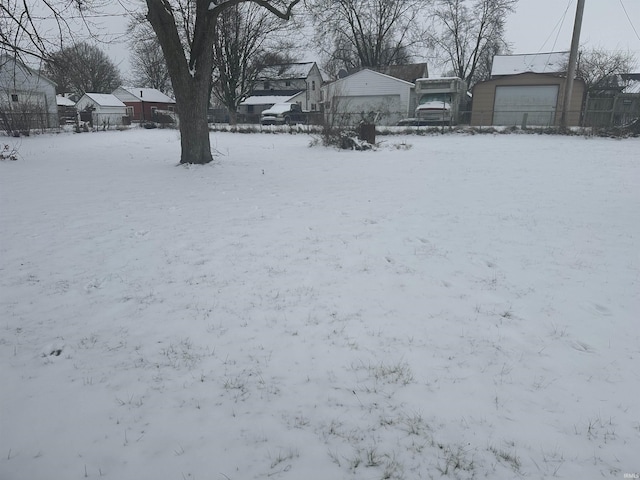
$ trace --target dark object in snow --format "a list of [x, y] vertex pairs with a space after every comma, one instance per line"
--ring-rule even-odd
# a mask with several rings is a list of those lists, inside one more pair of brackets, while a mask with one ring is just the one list
[[8, 160], [15, 161], [18, 159], [17, 154], [16, 148], [12, 149], [8, 144], [5, 144], [3, 149], [1, 150], [0, 151], [0, 159], [3, 160]]
[[339, 148], [349, 150], [358, 150], [360, 151], [373, 149], [374, 145], [355, 137], [347, 134], [342, 134], [339, 139], [338, 144]]

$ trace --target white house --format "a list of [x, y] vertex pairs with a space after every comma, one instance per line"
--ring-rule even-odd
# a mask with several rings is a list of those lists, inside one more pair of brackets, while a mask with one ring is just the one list
[[57, 84], [9, 55], [0, 55], [0, 112], [4, 113], [2, 129], [12, 131], [28, 131], [33, 128], [41, 129], [58, 127], [58, 115], [55, 89]]
[[396, 125], [399, 120], [411, 116], [411, 97], [414, 84], [410, 82], [368, 69], [364, 69], [355, 73], [337, 80], [323, 87], [324, 100], [324, 110], [328, 122], [354, 125], [363, 120], [373, 121], [378, 125]]
[[85, 93], [76, 104], [76, 108], [79, 112], [83, 121], [91, 121], [94, 126], [99, 127], [103, 127], [114, 126], [123, 124], [123, 118], [127, 113], [126, 105], [116, 97], [111, 94]]
[[300, 63], [291, 63], [269, 66], [263, 69], [254, 84], [251, 95], [239, 105], [238, 113], [245, 116], [249, 119], [258, 120], [261, 112], [277, 103], [298, 103], [303, 111], [315, 112], [320, 111], [322, 96], [321, 88], [323, 83], [323, 78], [316, 62], [304, 62]]
[[254, 86], [253, 95], [287, 95], [292, 98], [290, 102], [299, 104], [303, 111], [318, 111], [321, 100], [321, 90], [323, 79], [320, 71], [315, 62], [302, 62], [268, 66], [262, 70]]

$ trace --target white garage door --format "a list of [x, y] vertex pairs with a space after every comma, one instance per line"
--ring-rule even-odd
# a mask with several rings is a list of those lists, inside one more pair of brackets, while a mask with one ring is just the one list
[[350, 118], [350, 123], [355, 124], [359, 123], [362, 119], [362, 114], [368, 117], [377, 115], [376, 123], [379, 125], [395, 125], [401, 119], [407, 116], [406, 108], [401, 109], [401, 99], [400, 95], [372, 95], [370, 96], [346, 96], [334, 97], [334, 101], [337, 101], [336, 107], [338, 111], [348, 113]]
[[522, 125], [524, 114], [528, 115], [526, 124], [532, 126], [546, 126], [553, 125], [555, 116], [558, 94], [558, 85], [547, 85], [543, 86], [500, 86], [496, 87], [494, 106], [494, 116], [493, 125]]

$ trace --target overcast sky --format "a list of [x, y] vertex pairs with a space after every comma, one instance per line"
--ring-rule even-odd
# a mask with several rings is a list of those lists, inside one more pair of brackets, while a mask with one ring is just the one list
[[[533, 53], [569, 50], [576, 11], [577, 0], [519, 0], [516, 12], [508, 17], [506, 39], [511, 45], [513, 53]], [[638, 62], [636, 70], [640, 71], [640, 0], [585, 0], [585, 8], [581, 36], [581, 44], [590, 47], [598, 47], [613, 51], [619, 50], [630, 51], [635, 54]], [[107, 48], [109, 55], [125, 75], [129, 70], [128, 47], [122, 44]], [[121, 33], [125, 31], [126, 23], [122, 18], [109, 19], [109, 30], [113, 33]], [[306, 58], [300, 60], [318, 60], [313, 58]]]
[[[577, 0], [519, 0], [517, 11], [508, 18], [506, 37], [512, 46], [513, 53], [531, 53], [569, 50], [576, 12]], [[632, 51], [640, 61], [640, 0], [585, 0], [585, 5], [580, 44], [590, 47], [601, 47], [608, 50], [617, 50]]]

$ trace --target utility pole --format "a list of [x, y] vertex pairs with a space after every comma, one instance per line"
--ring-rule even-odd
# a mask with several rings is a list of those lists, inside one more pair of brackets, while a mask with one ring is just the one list
[[566, 128], [568, 125], [568, 115], [572, 94], [574, 78], [576, 73], [580, 36], [584, 9], [585, 0], [578, 0], [575, 20], [572, 39], [567, 76], [565, 84], [565, 89], [563, 101], [563, 108], [561, 118], [561, 126]]

